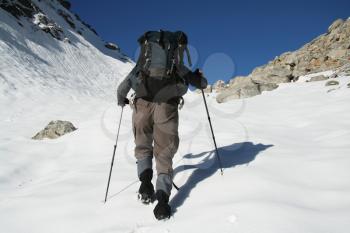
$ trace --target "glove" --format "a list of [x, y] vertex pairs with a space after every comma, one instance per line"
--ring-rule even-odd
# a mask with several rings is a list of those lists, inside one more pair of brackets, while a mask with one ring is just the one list
[[194, 73], [195, 73], [195, 74], [198, 78], [200, 81], [198, 83], [197, 88], [199, 89], [203, 89], [207, 88], [208, 82], [206, 78], [204, 77], [202, 71], [201, 71], [198, 69], [196, 69]]
[[119, 95], [118, 96], [118, 106], [124, 107], [126, 104], [129, 104], [129, 99], [126, 98], [126, 97]]
[[205, 89], [207, 87], [208, 83], [206, 78], [204, 77], [202, 72], [198, 69], [197, 69], [193, 72], [188, 72], [188, 73], [185, 77], [190, 84], [198, 89]]

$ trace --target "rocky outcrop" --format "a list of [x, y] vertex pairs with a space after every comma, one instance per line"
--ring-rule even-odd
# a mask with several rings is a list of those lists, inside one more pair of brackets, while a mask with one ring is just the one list
[[315, 76], [311, 78], [310, 77], [310, 82], [319, 81], [328, 80], [326, 79], [330, 78], [323, 75], [317, 75], [319, 76]]
[[298, 79], [298, 77], [303, 75], [335, 69], [340, 67], [349, 62], [350, 54], [350, 20], [345, 21], [340, 19], [334, 22], [329, 28], [327, 33], [318, 37], [298, 50], [293, 52], [287, 52], [277, 57], [266, 65], [255, 69], [250, 76], [251, 76], [254, 81], [260, 83], [276, 83], [276, 84]]
[[61, 27], [57, 25], [54, 21], [50, 20], [47, 16], [42, 13], [38, 13], [34, 15], [33, 23], [39, 27], [42, 30], [47, 33], [51, 34], [52, 36], [53, 37], [59, 40], [63, 40], [61, 39], [65, 38], [64, 33]]
[[61, 15], [70, 26], [74, 29], [76, 28], [74, 21], [70, 15], [66, 13], [62, 10], [58, 9], [60, 10], [57, 11], [59, 15]]
[[0, 8], [1, 8], [8, 12], [18, 19], [22, 16], [30, 18], [32, 18], [34, 14], [39, 12], [40, 10], [32, 1], [28, 0], [12, 1], [14, 0], [1, 0], [0, 3]]
[[277, 88], [278, 86], [277, 84], [271, 83], [259, 83], [255, 82], [250, 76], [247, 77], [241, 76], [230, 80], [229, 84], [228, 85], [225, 89], [216, 96], [216, 100], [220, 103], [225, 102], [229, 100], [235, 99], [246, 98], [252, 97], [260, 94], [264, 91], [269, 91]]
[[[43, 12], [38, 5], [41, 5], [36, 2], [31, 0], [0, 0], [0, 8], [6, 11], [12, 15], [16, 18], [19, 25], [24, 26], [21, 22], [22, 18], [24, 18], [30, 22], [37, 26], [43, 31], [49, 34], [54, 38], [59, 40], [63, 40], [67, 37], [62, 29], [65, 28], [65, 25], [60, 25]], [[84, 28], [89, 30], [94, 34], [98, 35], [96, 31], [92, 26], [81, 20], [79, 16], [69, 11], [71, 7], [71, 3], [66, 0], [47, 0], [46, 3], [50, 7], [60, 15], [67, 23], [71, 28], [77, 31], [81, 35], [83, 36]], [[77, 19], [80, 23], [76, 22]], [[79, 26], [81, 22], [82, 26]]]
[[346, 20], [338, 19], [328, 28], [328, 32], [318, 37], [295, 52], [289, 52], [284, 54], [272, 61], [273, 67], [283, 67], [292, 71], [290, 78], [296, 79], [302, 75], [336, 69], [350, 62], [350, 19]]
[[71, 7], [71, 3], [69, 1], [65, 0], [58, 0], [59, 3], [65, 8], [69, 10]]
[[278, 85], [274, 83], [268, 83], [264, 84], [259, 84], [259, 88], [260, 92], [267, 91], [271, 91], [279, 87], [278, 86]]
[[335, 74], [333, 78], [337, 77], [338, 76], [350, 76], [350, 61], [349, 63], [335, 70]]
[[[228, 85], [220, 84], [225, 87], [217, 90], [221, 93], [217, 95], [217, 102], [224, 102], [229, 99], [244, 98], [255, 95], [259, 92], [272, 90], [278, 87], [278, 84], [295, 81], [300, 77], [308, 74], [321, 72], [331, 70], [339, 70], [335, 73], [343, 75], [350, 74], [350, 67], [347, 66], [350, 62], [350, 19], [344, 20], [338, 19], [329, 26], [327, 33], [323, 34], [294, 52], [287, 52], [277, 57], [266, 65], [255, 68], [252, 72], [242, 84], [237, 84], [242, 77], [237, 77], [230, 80]], [[322, 77], [314, 77], [309, 81], [315, 81], [327, 79], [328, 77]]]
[[225, 81], [221, 80], [217, 80], [212, 86], [212, 90], [218, 92], [219, 92], [225, 89], [226, 86]]
[[71, 132], [75, 131], [77, 129], [71, 122], [58, 120], [56, 121], [52, 121], [42, 130], [35, 135], [32, 139], [39, 140], [41, 140], [45, 138], [52, 139], [54, 139], [64, 135]]

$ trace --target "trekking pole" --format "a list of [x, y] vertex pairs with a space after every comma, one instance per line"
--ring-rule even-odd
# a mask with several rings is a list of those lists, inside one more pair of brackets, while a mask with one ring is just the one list
[[114, 162], [115, 154], [117, 146], [119, 134], [121, 123], [123, 112], [124, 107], [123, 106], [121, 112], [120, 116], [118, 128], [117, 133], [116, 144], [115, 142], [113, 153], [110, 169], [108, 181], [105, 197], [105, 198], [104, 202], [106, 203], [109, 187], [112, 171], [113, 166]]
[[215, 147], [216, 155], [219, 165], [221, 173], [222, 176], [223, 174], [223, 170], [221, 162], [219, 153], [218, 151], [216, 142], [212, 126], [211, 121], [211, 119], [209, 113], [207, 104], [205, 96], [203, 89], [201, 89], [202, 94], [206, 110], [209, 123], [211, 131], [212, 136], [214, 143]]

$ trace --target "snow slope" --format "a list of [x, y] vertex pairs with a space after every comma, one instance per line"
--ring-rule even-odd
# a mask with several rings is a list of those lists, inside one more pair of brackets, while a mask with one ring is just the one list
[[[131, 110], [127, 107], [124, 115], [107, 205], [103, 202], [117, 123], [121, 109], [116, 107], [112, 100], [90, 99], [85, 102], [68, 102], [58, 105], [36, 106], [29, 99], [22, 103], [32, 111], [20, 114], [9, 120], [5, 111], [1, 111], [0, 168], [0, 224], [3, 232], [51, 233], [102, 232], [263, 232], [347, 233], [350, 226], [350, 172], [349, 168], [350, 110], [349, 102], [350, 89], [345, 86], [350, 82], [350, 77], [337, 78], [341, 85], [328, 93], [333, 87], [325, 87], [324, 82], [283, 84], [277, 90], [249, 99], [217, 104], [212, 96], [208, 98], [214, 128], [224, 167], [224, 176], [220, 176], [215, 158], [212, 153], [213, 147], [201, 96], [191, 93], [186, 96], [184, 109], [180, 111], [181, 121], [180, 127], [181, 143], [180, 148], [174, 159], [175, 181], [181, 191], [172, 190], [171, 204], [176, 213], [168, 222], [156, 222], [152, 212], [153, 206], [144, 206], [136, 200], [136, 193], [138, 187], [131, 129]], [[57, 140], [34, 141], [29, 138], [52, 118], [70, 120], [80, 129]]]
[[[179, 191], [173, 190], [171, 200], [174, 216], [167, 222], [158, 222], [153, 216], [153, 205], [145, 206], [137, 201], [136, 194], [138, 187], [131, 129], [131, 109], [127, 107], [124, 113], [108, 200], [105, 205], [103, 202], [117, 126], [121, 109], [116, 106], [114, 95], [116, 85], [132, 67], [132, 63], [122, 58], [122, 54], [103, 49], [104, 42], [91, 32], [82, 36], [62, 25], [72, 44], [56, 40], [40, 30], [34, 32], [26, 20], [21, 20], [25, 27], [19, 27], [13, 17], [0, 9], [0, 130], [0, 230], [5, 233], [91, 233], [124, 232], [132, 233], [161, 232], [182, 232], [299, 233], [347, 233], [350, 226], [350, 157], [350, 122], [350, 88], [346, 87], [350, 81], [350, 77], [339, 77], [340, 86], [325, 87], [325, 81], [281, 84], [278, 89], [252, 98], [220, 104], [216, 103], [214, 96], [208, 96], [208, 103], [224, 169], [224, 176], [220, 175], [213, 151], [213, 145], [203, 102], [200, 95], [189, 93], [185, 96], [185, 106], [180, 112], [180, 148], [174, 159], [175, 183], [181, 187]], [[29, 139], [50, 121], [55, 119], [70, 120], [79, 130], [55, 140], [34, 141]], [[61, 25], [66, 23], [42, 0], [38, 5]]]
[[[43, 96], [55, 96], [58, 100], [59, 96], [96, 96], [103, 98], [114, 96], [111, 86], [116, 84], [131, 68], [133, 64], [127, 57], [118, 51], [108, 49], [104, 46], [105, 42], [86, 26], [72, 13], [59, 4], [56, 0], [31, 1], [53, 22], [62, 30], [63, 40], [54, 39], [50, 34], [41, 30], [42, 25], [35, 25], [38, 13], [31, 18], [22, 17], [18, 20], [8, 12], [0, 8], [0, 87], [1, 96], [17, 100]], [[59, 13], [70, 17], [76, 28], [71, 27]]]

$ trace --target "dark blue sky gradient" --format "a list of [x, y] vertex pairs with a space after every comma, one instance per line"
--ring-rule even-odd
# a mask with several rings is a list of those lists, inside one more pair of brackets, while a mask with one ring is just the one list
[[[83, 20], [92, 25], [103, 39], [117, 43], [125, 54], [133, 58], [138, 45], [136, 41], [139, 36], [146, 31], [162, 29], [169, 30], [184, 30], [189, 37], [190, 44], [198, 51], [199, 61], [195, 66], [205, 70], [210, 81], [221, 79], [227, 80], [236, 75], [247, 75], [256, 67], [265, 63], [284, 52], [297, 49], [317, 36], [326, 32], [328, 27], [335, 19], [340, 18], [347, 19], [350, 15], [350, 0], [327, 0], [311, 1], [303, 0], [286, 1], [282, 0], [278, 1], [270, 0], [260, 1], [242, 0], [236, 1], [188, 1], [183, 0], [171, 1], [150, 0], [130, 1], [126, 0], [122, 1], [102, 0], [97, 1], [71, 0], [72, 10], [80, 15]], [[214, 54], [223, 53], [228, 55], [234, 62], [234, 71], [233, 73], [229, 62], [220, 62], [221, 57]], [[211, 59], [207, 60], [212, 55]]]

